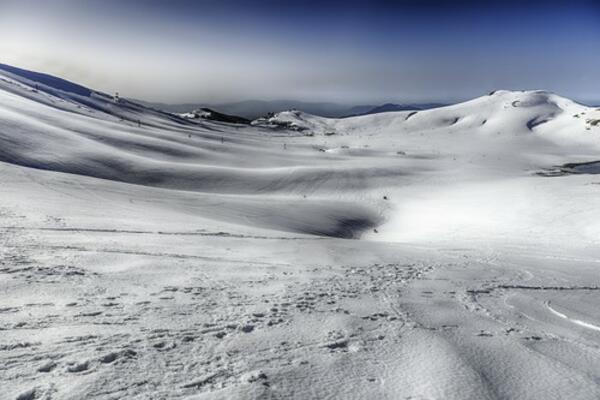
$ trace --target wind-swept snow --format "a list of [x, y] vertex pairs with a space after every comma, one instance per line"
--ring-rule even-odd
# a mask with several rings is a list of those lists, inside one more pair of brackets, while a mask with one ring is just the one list
[[600, 157], [600, 111], [544, 91], [499, 91], [461, 104], [429, 110], [393, 112], [341, 119], [326, 119], [297, 111], [281, 112], [244, 125], [172, 115], [47, 76], [0, 65], [0, 332], [0, 399], [141, 399], [260, 398], [595, 399], [600, 397], [599, 308], [600, 183], [597, 168]]

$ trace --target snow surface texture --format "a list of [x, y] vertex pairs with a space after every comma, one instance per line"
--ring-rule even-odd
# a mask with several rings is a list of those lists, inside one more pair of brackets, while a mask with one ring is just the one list
[[280, 113], [244, 126], [201, 120], [190, 121], [62, 82], [0, 67], [0, 288], [0, 399], [288, 399], [600, 399], [600, 169], [600, 112], [544, 91], [498, 92], [464, 103], [432, 110], [397, 112], [342, 119], [325, 119], [295, 111]]

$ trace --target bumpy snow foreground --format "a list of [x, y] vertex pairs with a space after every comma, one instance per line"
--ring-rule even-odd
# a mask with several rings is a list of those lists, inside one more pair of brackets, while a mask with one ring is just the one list
[[324, 119], [292, 110], [244, 126], [185, 119], [124, 101], [51, 77], [0, 66], [0, 399], [599, 399], [600, 392], [600, 176], [600, 112], [543, 91], [512, 92], [501, 91], [457, 105], [426, 111], [389, 113], [344, 119]]

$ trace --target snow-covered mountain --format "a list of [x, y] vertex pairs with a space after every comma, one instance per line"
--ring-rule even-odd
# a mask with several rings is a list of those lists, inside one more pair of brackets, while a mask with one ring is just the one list
[[353, 106], [328, 102], [307, 102], [287, 100], [266, 101], [262, 100], [250, 100], [230, 103], [204, 104], [189, 103], [175, 104], [158, 103], [132, 99], [135, 102], [153, 108], [169, 112], [184, 114], [203, 108], [207, 108], [231, 115], [236, 115], [250, 120], [260, 118], [272, 113], [296, 109], [315, 115], [333, 118], [340, 118], [394, 111], [417, 110], [423, 110], [441, 107], [448, 103], [408, 103], [404, 104], [388, 103], [377, 105], [364, 104]]
[[246, 125], [170, 114], [50, 76], [0, 65], [0, 261], [1, 399], [140, 398], [444, 398], [594, 399], [600, 396], [599, 316], [600, 204], [600, 111], [545, 91], [498, 91], [460, 104], [428, 110], [391, 112], [340, 119], [319, 117], [296, 110], [275, 113]]

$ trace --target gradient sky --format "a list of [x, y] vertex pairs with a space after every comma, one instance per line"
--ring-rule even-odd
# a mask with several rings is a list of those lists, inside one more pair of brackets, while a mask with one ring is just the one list
[[251, 99], [290, 99], [354, 103], [397, 101], [446, 101], [475, 97], [494, 89], [546, 89], [581, 101], [600, 102], [600, 1], [463, 1], [366, 1], [185, 0], [44, 0], [0, 0], [0, 62], [56, 75], [108, 93], [118, 91], [124, 96], [166, 102], [215, 102]]

